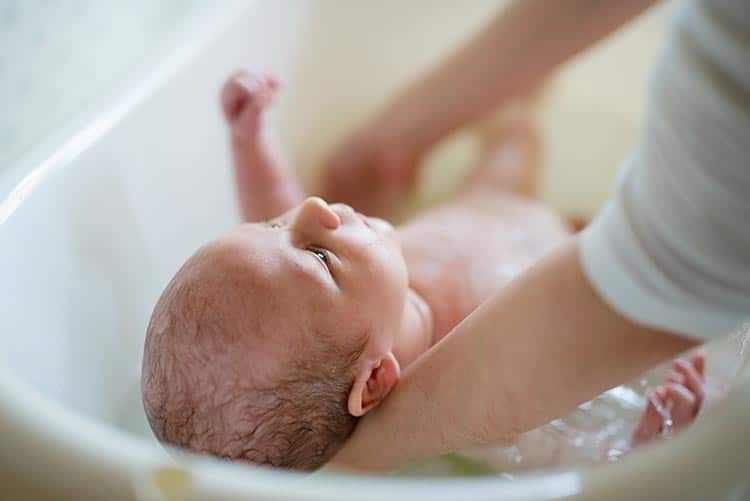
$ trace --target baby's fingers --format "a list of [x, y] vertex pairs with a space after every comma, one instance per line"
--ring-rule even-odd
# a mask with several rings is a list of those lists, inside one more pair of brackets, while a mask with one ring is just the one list
[[658, 437], [662, 430], [663, 424], [663, 419], [658, 409], [664, 407], [664, 399], [666, 396], [666, 389], [662, 386], [658, 386], [648, 397], [648, 403], [639, 423], [633, 434], [633, 442], [636, 444], [644, 443]]
[[693, 356], [692, 361], [693, 366], [701, 377], [705, 376], [705, 352], [699, 352]]
[[671, 383], [666, 386], [667, 400], [671, 402], [671, 416], [674, 428], [678, 428], [691, 423], [697, 414], [699, 407], [699, 403], [697, 398], [689, 389], [682, 385]]
[[221, 95], [221, 102], [223, 111], [227, 120], [232, 121], [236, 118], [240, 111], [244, 106], [247, 99], [247, 91], [240, 83], [237, 76], [235, 75], [227, 81], [222, 90]]
[[246, 108], [250, 108], [252, 113], [257, 113], [271, 103], [280, 85], [279, 80], [271, 74], [246, 70], [240, 70], [228, 79], [222, 90], [221, 97], [222, 107], [226, 118], [231, 122], [237, 119]]
[[704, 396], [704, 378], [694, 365], [686, 361], [679, 359], [674, 361], [673, 366], [674, 370], [682, 375], [684, 379], [680, 383], [691, 392], [695, 396], [697, 405], [700, 406]]

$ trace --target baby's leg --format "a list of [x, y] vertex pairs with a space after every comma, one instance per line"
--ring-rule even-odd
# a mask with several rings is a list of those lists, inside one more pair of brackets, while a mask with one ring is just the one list
[[[673, 370], [667, 377], [665, 384], [656, 387], [650, 396], [646, 409], [632, 437], [633, 445], [638, 445], [658, 438], [664, 430], [664, 423], [665, 417], [671, 419], [673, 428], [678, 429], [692, 423], [696, 417], [704, 400], [705, 390], [705, 358], [704, 354], [698, 354], [689, 362], [679, 359], [674, 361]], [[670, 416], [663, 416], [667, 411]]]
[[265, 74], [240, 71], [229, 79], [222, 90], [221, 99], [224, 114], [231, 131], [231, 142], [237, 188], [243, 217], [247, 222], [270, 219], [301, 203], [304, 196], [298, 181], [291, 170], [278, 142], [272, 137], [265, 124], [265, 114], [279, 86], [278, 81], [272, 76]]
[[509, 193], [532, 199], [536, 193], [537, 179], [541, 161], [541, 143], [536, 130], [535, 115], [536, 107], [533, 100], [517, 102], [504, 108], [491, 118], [483, 123], [479, 130], [483, 154], [478, 164], [469, 176], [465, 188], [465, 193], [486, 192]]
[[[481, 125], [479, 131], [483, 153], [477, 165], [469, 176], [463, 189], [462, 195], [483, 195], [488, 194], [493, 197], [500, 197], [510, 195], [529, 199], [536, 198], [543, 153], [541, 140], [536, 123], [538, 103], [542, 88], [538, 88], [502, 109]], [[568, 231], [578, 232], [586, 226], [586, 219], [581, 217], [572, 217], [560, 214]]]

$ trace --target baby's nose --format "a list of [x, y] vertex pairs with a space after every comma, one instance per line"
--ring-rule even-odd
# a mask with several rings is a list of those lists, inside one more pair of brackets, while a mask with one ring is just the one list
[[294, 223], [296, 228], [302, 231], [309, 231], [322, 228], [330, 230], [335, 230], [340, 226], [341, 222], [340, 218], [322, 198], [316, 197], [308, 197], [301, 205]]

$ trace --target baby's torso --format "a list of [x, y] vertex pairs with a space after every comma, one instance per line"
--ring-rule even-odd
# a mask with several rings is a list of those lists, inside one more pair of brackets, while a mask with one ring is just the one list
[[434, 320], [434, 342], [438, 341], [486, 299], [504, 286], [515, 276], [561, 242], [569, 233], [562, 221], [552, 210], [532, 201], [494, 192], [468, 194], [455, 201], [424, 213], [399, 228], [404, 254], [409, 272], [410, 286], [425, 299], [432, 309]]

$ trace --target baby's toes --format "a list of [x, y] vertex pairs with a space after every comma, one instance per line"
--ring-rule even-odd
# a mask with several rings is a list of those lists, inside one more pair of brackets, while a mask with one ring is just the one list
[[699, 406], [697, 397], [687, 388], [679, 384], [671, 383], [666, 386], [667, 399], [671, 402], [671, 416], [674, 428], [679, 428], [689, 424], [694, 420], [697, 414]]

